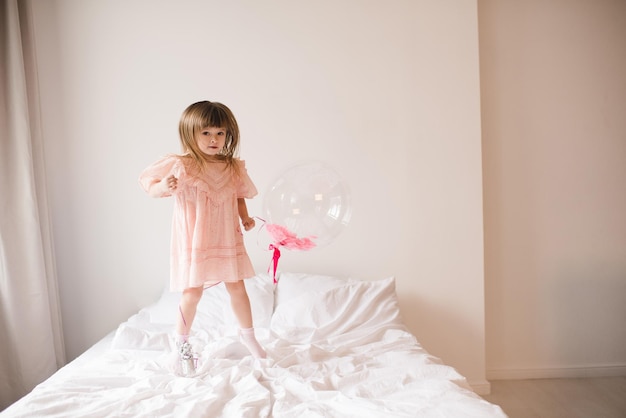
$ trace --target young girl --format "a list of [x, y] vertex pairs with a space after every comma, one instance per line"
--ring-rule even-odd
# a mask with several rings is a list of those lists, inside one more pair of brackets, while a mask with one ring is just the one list
[[254, 357], [265, 358], [266, 354], [255, 338], [250, 303], [243, 280], [255, 274], [245, 248], [239, 220], [247, 232], [255, 226], [255, 221], [248, 214], [245, 198], [253, 198], [258, 192], [248, 175], [243, 161], [236, 158], [239, 145], [239, 129], [235, 118], [228, 107], [217, 102], [202, 101], [191, 105], [183, 112], [179, 125], [179, 132], [183, 155], [169, 155], [146, 168], [140, 176], [140, 183], [151, 197], [173, 196], [175, 200], [172, 228], [170, 284], [171, 291], [182, 291], [176, 325], [177, 343], [183, 374], [193, 372], [192, 354], [188, 339], [198, 304], [205, 288], [224, 282], [230, 296], [232, 309], [240, 326], [240, 339]]

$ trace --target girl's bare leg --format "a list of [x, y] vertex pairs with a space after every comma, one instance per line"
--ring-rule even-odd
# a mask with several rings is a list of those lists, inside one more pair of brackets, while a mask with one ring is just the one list
[[175, 373], [185, 376], [190, 376], [195, 373], [196, 365], [196, 360], [192, 351], [192, 348], [188, 341], [189, 336], [192, 324], [195, 317], [198, 303], [200, 301], [203, 291], [202, 287], [188, 288], [183, 291], [180, 302], [177, 314], [176, 329], [176, 349], [178, 352], [179, 360], [174, 367]]
[[183, 291], [179, 307], [179, 312], [177, 313], [176, 332], [179, 336], [184, 337], [189, 335], [194, 318], [195, 318], [197, 306], [203, 294], [203, 287], [195, 287], [193, 288], [188, 288]]
[[240, 336], [243, 343], [254, 357], [259, 358], [265, 358], [267, 355], [256, 339], [254, 333], [251, 308], [248, 295], [243, 281], [225, 282], [226, 289], [229, 293], [231, 301], [231, 307], [240, 326]]
[[238, 281], [236, 282], [224, 282], [227, 290], [230, 296], [231, 304], [232, 309], [239, 324], [242, 329], [252, 328], [253, 324], [251, 309], [248, 295], [243, 281]]

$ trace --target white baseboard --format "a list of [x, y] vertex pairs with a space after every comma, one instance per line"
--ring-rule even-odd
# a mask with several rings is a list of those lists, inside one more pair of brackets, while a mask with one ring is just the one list
[[491, 387], [490, 383], [486, 380], [478, 380], [476, 381], [468, 381], [468, 383], [473, 391], [477, 394], [480, 395], [489, 395], [491, 392]]
[[514, 380], [531, 379], [554, 378], [570, 378], [601, 377], [626, 376], [626, 365], [622, 364], [618, 365], [608, 365], [577, 367], [573, 367], [526, 369], [492, 369], [486, 371], [486, 376], [488, 380]]

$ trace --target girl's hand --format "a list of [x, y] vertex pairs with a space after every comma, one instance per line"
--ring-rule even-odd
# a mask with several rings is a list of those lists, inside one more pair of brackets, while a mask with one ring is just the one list
[[244, 219], [242, 219], [242, 223], [246, 232], [254, 228], [255, 226], [255, 222], [254, 218], [248, 217]]
[[169, 177], [153, 182], [150, 187], [148, 192], [149, 196], [157, 198], [158, 197], [168, 196], [172, 194], [177, 188], [178, 184], [177, 185], [178, 179], [174, 175], [170, 175]]
[[161, 182], [163, 189], [162, 189], [164, 193], [170, 193], [174, 192], [177, 188], [178, 184], [177, 185], [178, 180], [174, 175], [170, 175], [170, 176], [162, 180]]

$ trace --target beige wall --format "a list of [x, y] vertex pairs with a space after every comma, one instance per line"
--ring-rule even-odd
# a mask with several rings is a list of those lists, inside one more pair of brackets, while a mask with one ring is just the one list
[[517, 1], [480, 0], [479, 11], [484, 175], [487, 354], [487, 378], [556, 377], [626, 373], [626, 2], [618, 0], [589, 1], [585, 0]]
[[[226, 102], [238, 116], [243, 134], [242, 155], [261, 193], [285, 167], [303, 159], [319, 159], [337, 167], [352, 190], [353, 216], [349, 227], [331, 246], [308, 253], [286, 253], [281, 260], [282, 269], [375, 279], [395, 274], [405, 321], [428, 350], [459, 369], [480, 390], [488, 389], [485, 376], [482, 197], [477, 11], [475, 1], [358, 0], [260, 3], [252, 0], [227, 1], [59, 0], [34, 3], [47, 166], [67, 350], [71, 359], [143, 305], [153, 301], [167, 282], [170, 202], [151, 200], [140, 191], [136, 179], [141, 169], [162, 154], [178, 150], [176, 126], [181, 110], [193, 101], [206, 98]], [[255, 235], [247, 235], [249, 252], [259, 272], [267, 269], [270, 254], [257, 246]], [[250, 203], [250, 213], [261, 214], [262, 196]]]
[[[396, 274], [404, 318], [426, 348], [458, 368], [481, 390], [486, 390], [485, 373], [492, 378], [624, 373], [626, 362], [626, 224], [626, 164], [625, 3], [621, 1], [479, 1], [477, 24], [476, 1], [370, 1], [314, 2], [306, 9], [285, 0], [270, 9], [251, 1], [221, 2], [195, 1], [174, 2], [58, 0], [32, 3], [35, 20], [47, 168], [68, 355], [74, 357], [143, 305], [155, 299], [167, 281], [167, 239], [171, 202], [146, 199], [136, 184], [137, 173], [158, 155], [176, 150], [176, 125], [181, 109], [196, 98], [221, 99], [234, 109], [245, 133], [242, 153], [262, 193], [286, 165], [310, 157], [336, 165], [352, 189], [354, 215], [348, 230], [329, 247], [310, 253], [288, 253], [282, 260], [282, 269], [373, 278]], [[258, 271], [267, 269], [267, 256], [248, 235], [248, 247]], [[484, 177], [485, 283], [483, 277], [481, 157]], [[481, 110], [478, 103], [478, 30], [480, 26]], [[261, 196], [250, 204], [251, 213], [261, 212]]]

